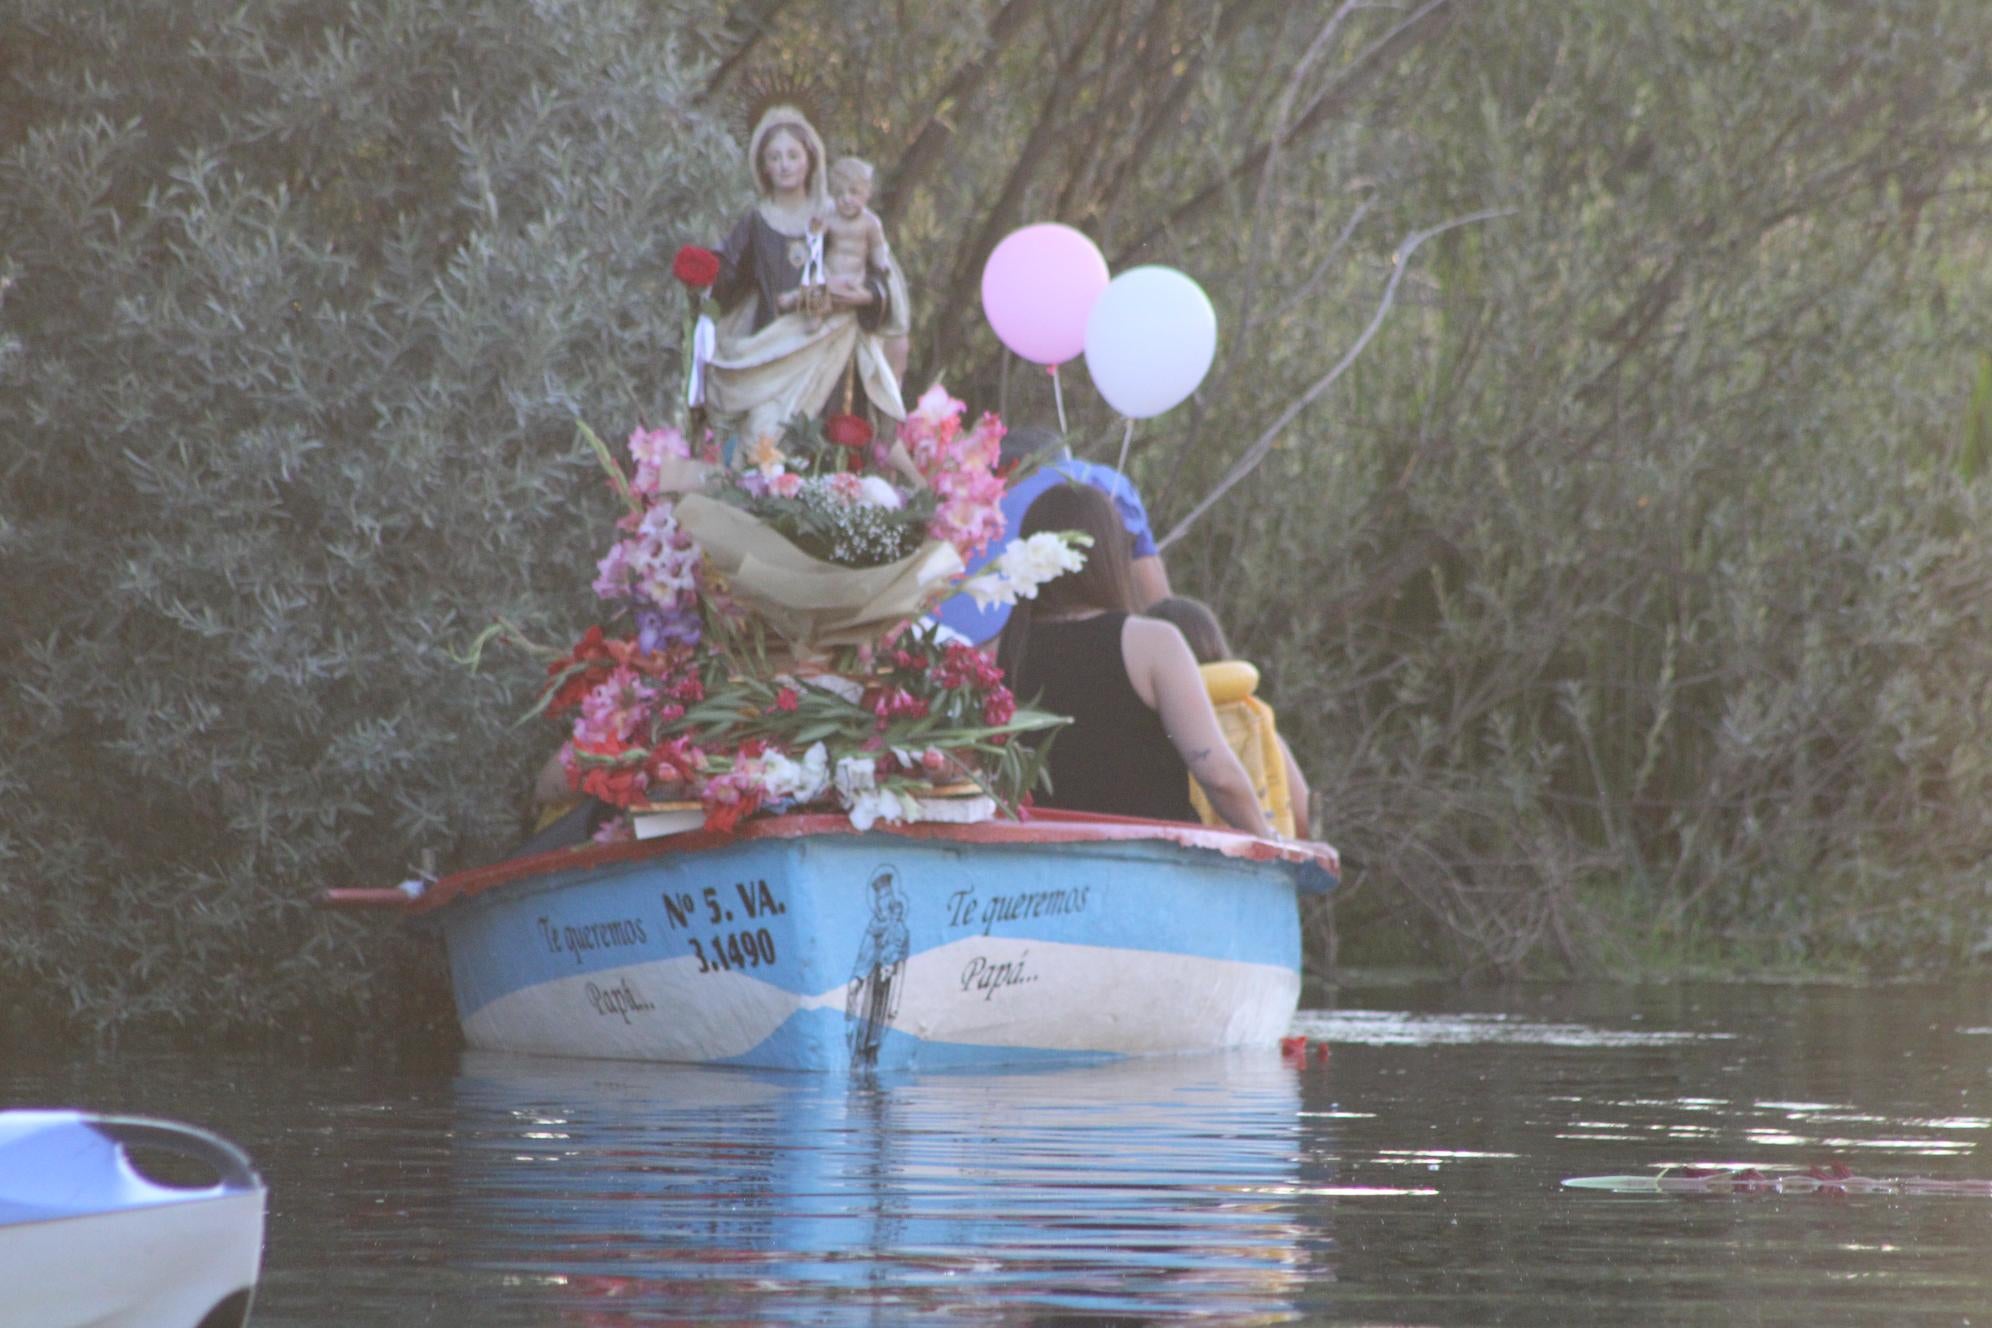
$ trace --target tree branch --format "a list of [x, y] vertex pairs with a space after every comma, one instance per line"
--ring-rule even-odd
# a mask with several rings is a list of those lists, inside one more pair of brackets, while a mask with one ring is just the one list
[[1229, 469], [1208, 494], [1158, 542], [1158, 549], [1166, 548], [1182, 536], [1193, 523], [1262, 461], [1286, 426], [1341, 377], [1374, 338], [1393, 305], [1398, 285], [1407, 269], [1409, 258], [1425, 241], [1459, 227], [1513, 214], [1515, 208], [1485, 210], [1462, 216], [1408, 235], [1391, 257], [1392, 270], [1376, 310], [1363, 332], [1332, 368], [1292, 402]]
[[1268, 246], [1264, 241], [1268, 218], [1273, 212], [1272, 191], [1278, 163], [1295, 103], [1302, 85], [1360, 0], [1344, 0], [1329, 16], [1292, 69], [1275, 106], [1272, 131], [1253, 207], [1250, 233], [1245, 246], [1246, 265], [1237, 314], [1240, 335], [1230, 340], [1207, 395], [1200, 395], [1193, 406], [1189, 426], [1177, 448], [1177, 453], [1164, 494], [1165, 499], [1172, 491], [1202, 432], [1206, 414], [1205, 401], [1220, 397], [1235, 368], [1244, 339], [1243, 330], [1250, 326]]
[[702, 92], [705, 100], [714, 97], [770, 32], [790, 0], [757, 0], [757, 3], [741, 6], [743, 12], [730, 18], [730, 25], [744, 26], [747, 30], [739, 43], [724, 58], [707, 79]]
[[[1372, 196], [1357, 207], [1327, 251], [1303, 281], [1291, 289], [1272, 316], [1276, 321], [1308, 297], [1346, 246], [1357, 228], [1375, 204]], [[1190, 428], [1184, 440], [1179, 444], [1166, 481], [1153, 505], [1158, 510], [1165, 510], [1200, 435], [1204, 418], [1205, 398], [1218, 399], [1222, 394], [1214, 387], [1210, 393], [1198, 393]], [[1249, 335], [1256, 320], [1241, 320], [1236, 337], [1241, 341]]]
[[1096, 181], [1107, 144], [1135, 135], [1141, 123], [1141, 93], [1166, 79], [1173, 42], [1170, 34], [1177, 0], [1156, 0], [1144, 18], [1132, 23], [1122, 22], [1112, 25], [1102, 56], [1099, 75], [1087, 82], [1098, 90], [1092, 102], [1094, 113], [1085, 118], [1089, 132], [1083, 144], [1066, 152], [1068, 168], [1053, 208], [1053, 215], [1079, 220], [1090, 213], [1090, 204], [1080, 204], [1081, 190], [1092, 189], [1097, 199]]
[[[1325, 86], [1284, 137], [1288, 140], [1308, 133], [1328, 115], [1343, 108], [1360, 89], [1356, 74], [1369, 78], [1379, 77], [1390, 68], [1390, 63], [1413, 48], [1421, 38], [1420, 27], [1455, 0], [1427, 0], [1415, 12], [1366, 49]], [[1118, 269], [1157, 238], [1214, 203], [1233, 182], [1261, 169], [1273, 145], [1269, 141], [1254, 150], [1175, 208], [1169, 215], [1122, 248], [1110, 261]]]
[[1161, 139], [1163, 130], [1176, 121], [1211, 51], [1226, 44], [1243, 29], [1245, 19], [1251, 12], [1265, 8], [1264, 0], [1233, 0], [1219, 15], [1209, 41], [1186, 65], [1183, 73], [1176, 77], [1138, 133], [1133, 146], [1107, 180], [1095, 193], [1094, 201], [1083, 210], [1088, 214], [1095, 213], [1101, 200], [1112, 202], [1125, 196], [1127, 187]]
[[925, 123], [882, 182], [879, 211], [890, 216], [898, 202], [921, 181], [940, 159], [956, 128], [949, 117], [956, 115], [975, 97], [994, 66], [995, 59], [1020, 32], [1042, 0], [1008, 0], [991, 19], [980, 51], [957, 70], [937, 98]]

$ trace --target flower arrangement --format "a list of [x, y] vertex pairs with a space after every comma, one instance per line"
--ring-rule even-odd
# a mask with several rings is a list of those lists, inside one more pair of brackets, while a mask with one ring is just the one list
[[[939, 640], [939, 627], [914, 621], [938, 599], [963, 588], [984, 602], [1013, 602], [1083, 561], [1083, 537], [1042, 534], [1014, 543], [980, 576], [962, 581], [962, 559], [1001, 535], [1004, 482], [995, 469], [1003, 426], [992, 414], [962, 428], [963, 403], [931, 389], [892, 438], [882, 441], [855, 415], [792, 423], [779, 438], [694, 446], [681, 428], [636, 429], [627, 440], [631, 472], [583, 425], [626, 509], [593, 583], [596, 596], [613, 609], [616, 635], [597, 624], [551, 663], [536, 710], [570, 724], [561, 762], [575, 790], [625, 809], [697, 798], [709, 829], [728, 830], [755, 813], [834, 805], [860, 826], [933, 817], [941, 789], [967, 790], [979, 815], [1016, 812], [1037, 780], [1043, 750], [1015, 738], [1065, 721], [1018, 706], [995, 663], [975, 647]], [[827, 602], [790, 606], [780, 596], [800, 576]]]
[[[835, 416], [822, 430], [811, 420], [792, 421], [780, 441], [764, 437], [745, 449], [746, 470], [719, 472], [708, 485], [707, 492], [755, 516], [810, 556], [844, 567], [869, 568], [886, 565], [912, 554], [928, 537], [936, 506], [931, 491], [904, 492], [880, 473], [862, 474], [847, 466], [870, 439], [870, 427], [855, 416]], [[833, 434], [855, 440], [862, 432], [863, 442], [839, 444]]]
[[[1015, 739], [1066, 721], [1018, 705], [995, 664], [977, 648], [945, 640], [923, 614], [958, 589], [985, 603], [1012, 603], [1083, 562], [1083, 536], [1044, 534], [1013, 543], [978, 576], [964, 580], [964, 564], [1003, 534], [1000, 419], [988, 413], [964, 425], [965, 404], [934, 385], [886, 438], [859, 414], [793, 420], [776, 436], [716, 440], [683, 423], [631, 432], [625, 462], [581, 424], [623, 506], [613, 541], [597, 565], [593, 588], [615, 628], [593, 625], [565, 652], [555, 651], [535, 710], [570, 726], [559, 759], [574, 790], [626, 810], [697, 799], [707, 828], [726, 831], [759, 812], [837, 806], [861, 829], [882, 821], [975, 819], [1018, 810], [1039, 778], [1043, 747]], [[714, 334], [707, 296], [723, 271], [720, 255], [691, 245], [677, 251], [671, 269], [685, 288], [683, 418], [701, 422], [702, 374]]]

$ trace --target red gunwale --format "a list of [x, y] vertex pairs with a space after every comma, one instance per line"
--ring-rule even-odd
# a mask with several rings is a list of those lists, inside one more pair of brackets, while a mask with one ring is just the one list
[[[739, 842], [860, 833], [842, 813], [808, 813], [756, 818], [742, 822], [733, 832], [694, 830], [653, 839], [565, 848], [444, 875], [414, 899], [397, 889], [334, 889], [323, 892], [319, 901], [329, 907], [394, 909], [419, 914], [515, 881], [555, 870], [567, 870], [702, 850]], [[1199, 825], [1051, 809], [1033, 809], [1020, 820], [997, 820], [968, 824], [919, 823], [874, 825], [871, 832], [909, 839], [974, 844], [1050, 844], [1161, 841], [1258, 862], [1316, 863], [1336, 875], [1339, 862], [1325, 846], [1269, 840], [1234, 830]]]

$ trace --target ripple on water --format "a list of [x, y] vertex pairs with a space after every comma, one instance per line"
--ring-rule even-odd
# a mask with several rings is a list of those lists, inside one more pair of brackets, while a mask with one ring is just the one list
[[1336, 1010], [1301, 1012], [1293, 1026], [1294, 1033], [1329, 1042], [1385, 1046], [1431, 1046], [1484, 1044], [1603, 1048], [1662, 1046], [1732, 1039], [1732, 1033], [1615, 1029], [1572, 1023], [1543, 1022], [1511, 1014], [1436, 1014], [1390, 1011]]

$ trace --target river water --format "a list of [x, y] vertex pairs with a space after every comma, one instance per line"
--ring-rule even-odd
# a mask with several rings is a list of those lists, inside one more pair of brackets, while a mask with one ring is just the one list
[[1294, 1030], [1328, 1046], [1301, 1062], [1275, 1051], [1143, 1060], [1072, 1069], [919, 1075], [875, 1080], [467, 1054], [431, 1073], [308, 1065], [279, 1059], [108, 1057], [0, 1065], [0, 1104], [77, 1106], [178, 1117], [220, 1131], [250, 1151], [270, 1187], [270, 1222], [255, 1325], [528, 1325], [1269, 1322], [1340, 1324], [1992, 1324], [1992, 1197], [1969, 1193], [1609, 1193], [1564, 1187], [1565, 1177], [1651, 1173], [1661, 1163], [1844, 1164], [1864, 1178], [1992, 1181], [1992, 986], [1961, 987], [1537, 986], [1478, 991], [1450, 986], [1343, 989], [1335, 1009], [1303, 1012]]

